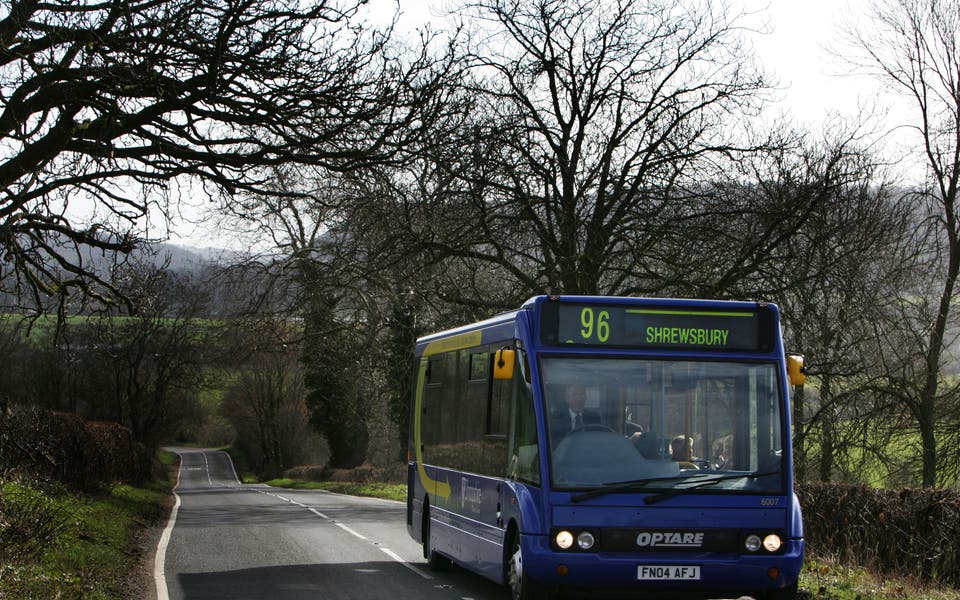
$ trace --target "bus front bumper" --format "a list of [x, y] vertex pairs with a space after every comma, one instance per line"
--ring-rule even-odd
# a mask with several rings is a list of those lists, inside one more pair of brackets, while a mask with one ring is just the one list
[[552, 549], [546, 536], [523, 535], [521, 539], [524, 559], [523, 563], [524, 575], [545, 586], [594, 591], [610, 590], [639, 592], [644, 590], [668, 593], [673, 592], [683, 597], [695, 597], [698, 593], [711, 594], [728, 591], [735, 595], [783, 588], [793, 585], [798, 579], [803, 557], [803, 540], [786, 540], [784, 552], [774, 555], [741, 555], [698, 553], [616, 553], [558, 552]]

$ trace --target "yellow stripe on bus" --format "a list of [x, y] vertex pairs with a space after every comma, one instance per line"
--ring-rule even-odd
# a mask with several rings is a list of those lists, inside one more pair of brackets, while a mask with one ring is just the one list
[[428, 361], [422, 360], [420, 364], [416, 392], [414, 421], [415, 439], [415, 448], [418, 472], [422, 483], [429, 493], [449, 500], [451, 489], [449, 481], [440, 482], [432, 479], [427, 473], [423, 463], [421, 425], [422, 406], [424, 386]]
[[482, 332], [478, 330], [434, 341], [427, 344], [422, 354], [425, 357], [443, 353], [478, 346], [482, 343]]
[[[419, 367], [416, 393], [414, 423], [415, 450], [419, 476], [423, 485], [431, 494], [449, 500], [451, 489], [449, 481], [438, 481], [431, 478], [426, 471], [423, 462], [423, 450], [421, 424], [423, 397], [428, 361], [422, 359]], [[482, 331], [478, 330], [440, 339], [427, 344], [421, 356], [423, 358], [435, 355], [478, 346], [482, 343]]]

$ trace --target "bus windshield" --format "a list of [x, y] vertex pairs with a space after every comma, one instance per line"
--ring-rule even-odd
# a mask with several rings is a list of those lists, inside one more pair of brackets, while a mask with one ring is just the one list
[[582, 357], [543, 357], [541, 363], [551, 451], [551, 481], [554, 489], [582, 489], [607, 486], [633, 490], [643, 489], [656, 490], [690, 488], [690, 493], [715, 493], [723, 490], [759, 493], [782, 493], [784, 487], [781, 402], [775, 363], [763, 363]]

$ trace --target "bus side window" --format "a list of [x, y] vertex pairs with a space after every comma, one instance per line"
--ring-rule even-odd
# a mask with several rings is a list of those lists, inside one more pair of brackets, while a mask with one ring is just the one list
[[439, 354], [428, 358], [424, 358], [421, 362], [426, 362], [425, 383], [422, 393], [421, 418], [423, 457], [424, 462], [430, 464], [436, 464], [440, 457], [437, 451], [443, 440], [441, 435], [442, 425], [441, 421], [442, 415], [444, 389], [442, 385], [443, 363]]
[[526, 353], [521, 351], [516, 354], [522, 368], [514, 370], [514, 378], [511, 383], [513, 387], [509, 446], [510, 454], [509, 478], [539, 485], [540, 481], [538, 445], [534, 407], [534, 402], [531, 389], [527, 382], [529, 370], [526, 360]]

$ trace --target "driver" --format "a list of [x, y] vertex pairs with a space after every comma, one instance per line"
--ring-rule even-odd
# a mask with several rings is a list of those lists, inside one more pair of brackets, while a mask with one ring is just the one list
[[591, 409], [585, 407], [586, 401], [586, 388], [582, 385], [574, 384], [564, 387], [564, 405], [552, 418], [552, 432], [554, 444], [558, 443], [562, 438], [572, 431], [579, 429], [587, 425], [601, 424], [600, 414]]

